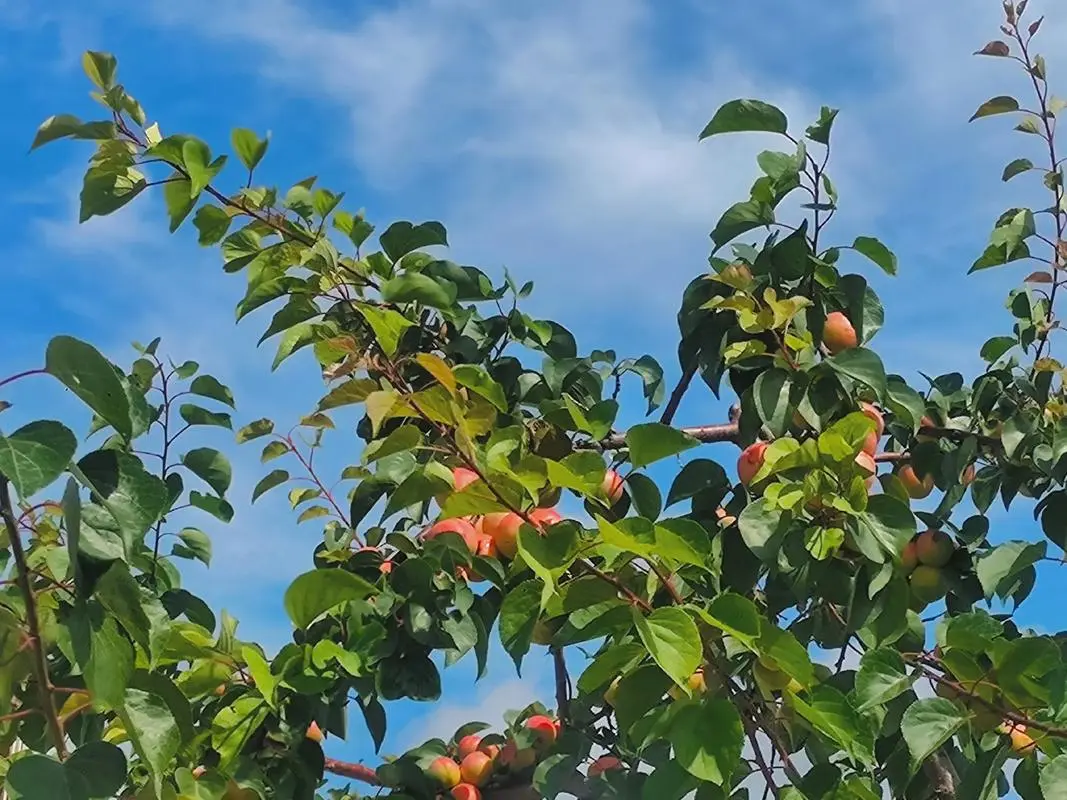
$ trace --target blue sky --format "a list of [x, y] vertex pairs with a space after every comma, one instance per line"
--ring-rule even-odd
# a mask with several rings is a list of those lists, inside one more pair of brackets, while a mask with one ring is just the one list
[[[884, 297], [888, 324], [875, 342], [891, 371], [976, 374], [980, 342], [1011, 327], [1002, 300], [1025, 266], [966, 276], [998, 212], [1014, 204], [1047, 205], [1047, 197], [1028, 177], [1001, 185], [1000, 170], [1012, 157], [1041, 155], [1002, 119], [966, 124], [975, 107], [992, 95], [1026, 90], [1006, 62], [969, 55], [996, 34], [1000, 10], [997, 0], [926, 4], [920, 17], [897, 0], [838, 0], [821, 4], [759, 0], [728, 4], [696, 0], [556, 0], [507, 4], [483, 0], [418, 0], [348, 4], [318, 0], [243, 0], [128, 3], [0, 0], [0, 86], [8, 110], [0, 134], [0, 221], [6, 303], [0, 316], [0, 375], [39, 365], [48, 338], [62, 332], [85, 338], [124, 364], [132, 357], [127, 342], [160, 336], [174, 360], [193, 358], [234, 389], [241, 422], [264, 416], [291, 422], [313, 407], [320, 388], [309, 358], [294, 358], [271, 376], [272, 348], [254, 349], [264, 319], [232, 323], [241, 280], [221, 273], [215, 252], [199, 250], [189, 229], [168, 238], [161, 203], [142, 199], [113, 217], [77, 226], [75, 205], [87, 149], [64, 143], [26, 154], [35, 128], [50, 113], [93, 113], [77, 58], [87, 47], [118, 54], [121, 78], [165, 132], [194, 132], [225, 151], [231, 127], [244, 126], [273, 135], [259, 178], [284, 186], [314, 173], [374, 221], [441, 219], [449, 229], [453, 259], [537, 282], [530, 310], [565, 322], [584, 348], [611, 347], [626, 355], [654, 354], [675, 375], [675, 314], [682, 287], [706, 266], [709, 230], [724, 207], [746, 195], [759, 150], [783, 145], [762, 137], [734, 136], [697, 144], [696, 135], [722, 101], [753, 96], [779, 104], [800, 132], [825, 104], [841, 107], [831, 170], [844, 204], [829, 234], [843, 244], [859, 233], [881, 237], [899, 255], [900, 276], [890, 280], [856, 262]], [[239, 511], [231, 525], [205, 525], [215, 538], [216, 567], [188, 570], [188, 585], [242, 619], [242, 633], [270, 644], [287, 639], [280, 591], [308, 565], [319, 530], [294, 524], [281, 494]], [[495, 722], [502, 710], [549, 694], [549, 664], [535, 655], [522, 682], [499, 653], [487, 678], [475, 686], [469, 663], [446, 674], [446, 701], [438, 707], [394, 706], [386, 749], [396, 751], [473, 717]], [[44, 378], [14, 388], [4, 430], [41, 415], [78, 421], [78, 409]], [[234, 496], [246, 497], [262, 473], [257, 448], [237, 450], [220, 432], [199, 442], [226, 448], [235, 461]], [[683, 425], [721, 421], [726, 409], [697, 386], [677, 417]], [[1024, 619], [1052, 628], [1058, 575], [1049, 571]], [[1054, 85], [1066, 58], [1048, 45], [1067, 36], [1067, 15], [1048, 20], [1042, 38]], [[352, 740], [328, 748], [335, 757], [374, 760], [356, 718]], [[998, 514], [998, 538], [1040, 536], [1024, 512], [1009, 523]], [[337, 436], [329, 459], [340, 465], [352, 440]], [[734, 451], [710, 451], [732, 464]]]

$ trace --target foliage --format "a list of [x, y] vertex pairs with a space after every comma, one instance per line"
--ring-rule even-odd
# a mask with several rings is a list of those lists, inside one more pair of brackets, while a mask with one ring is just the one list
[[[1015, 615], [1034, 588], [1039, 562], [1061, 555], [1067, 536], [1067, 408], [1063, 365], [1049, 354], [1066, 250], [1067, 209], [1054, 129], [1065, 104], [1051, 96], [1023, 1], [1005, 4], [1004, 36], [978, 52], [1020, 63], [1035, 89], [1032, 105], [1002, 95], [982, 104], [973, 117], [1012, 113], [1049, 155], [1046, 167], [1018, 157], [1002, 177], [1038, 171], [1054, 201], [1046, 208], [1005, 210], [972, 272], [1029, 260], [1042, 263], [1008, 299], [1013, 329], [981, 345], [987, 369], [968, 384], [958, 372], [930, 378], [919, 389], [886, 370], [871, 345], [885, 318], [881, 302], [859, 270], [898, 271], [891, 249], [873, 237], [826, 245], [839, 197], [826, 171], [836, 110], [827, 108], [800, 137], [777, 107], [740, 99], [719, 108], [700, 137], [757, 130], [782, 136], [789, 149], [762, 153], [750, 196], [727, 210], [711, 231], [710, 269], [687, 286], [678, 316], [680, 381], [665, 406], [664, 369], [652, 358], [581, 351], [568, 329], [520, 310], [531, 287], [438, 257], [449, 238], [440, 222], [395, 222], [381, 232], [313, 178], [283, 190], [254, 183], [269, 143], [245, 128], [232, 133], [240, 190], [217, 188], [236, 166], [194, 135], [165, 134], [118, 81], [114, 57], [90, 51], [83, 61], [106, 119], [53, 116], [39, 128], [33, 147], [67, 137], [96, 143], [81, 193], [81, 220], [116, 212], [150, 187], [161, 187], [172, 232], [191, 218], [201, 244], [220, 249], [224, 271], [246, 277], [236, 316], [271, 313], [261, 341], [276, 340], [275, 367], [297, 353], [316, 362], [326, 387], [317, 407], [284, 435], [271, 419], [250, 421], [234, 433], [270, 463], [251, 500], [286, 487], [298, 521], [323, 525], [312, 568], [285, 591], [293, 641], [274, 654], [236, 637], [237, 622], [181, 587], [181, 559], [211, 560], [210, 536], [197, 528], [172, 529], [178, 510], [195, 509], [223, 524], [233, 516], [230, 461], [219, 449], [181, 447], [190, 426], [233, 429], [234, 394], [195, 364], [166, 362], [155, 339], [120, 369], [87, 343], [63, 336], [51, 340], [42, 368], [95, 414], [84, 443], [62, 422], [42, 419], [0, 437], [0, 497], [5, 524], [0, 729], [8, 793], [26, 800], [314, 798], [327, 771], [382, 785], [395, 796], [428, 797], [452, 787], [452, 758], [474, 748], [491, 759], [490, 774], [463, 772], [459, 800], [529, 784], [538, 795], [741, 798], [753, 784], [782, 799], [991, 798], [1006, 793], [1008, 776], [1026, 800], [1067, 796], [1067, 670], [1062, 637], [1025, 630]], [[549, 647], [557, 664], [557, 716], [535, 706], [508, 718], [506, 732], [464, 741], [485, 726], [474, 724], [369, 770], [325, 758], [321, 733], [344, 738], [351, 697], [380, 747], [390, 700], [438, 700], [442, 667], [468, 657], [484, 670], [493, 629], [518, 668], [532, 648]], [[697, 374], [717, 396], [725, 379], [738, 402], [730, 423], [684, 430], [673, 425], [675, 410]], [[331, 413], [359, 406], [362, 457], [329, 482], [313, 469], [313, 454], [337, 431]], [[994, 543], [987, 513], [998, 496], [1006, 509], [1032, 499], [1040, 537]], [[736, 486], [716, 460], [678, 456], [713, 441], [744, 446]], [[616, 430], [623, 382], [641, 386], [649, 419], [625, 431]], [[646, 467], [670, 460], [679, 464], [665, 497]], [[585, 503], [581, 519], [551, 512], [564, 491]], [[779, 219], [783, 199], [807, 194], [799, 224]], [[563, 652], [581, 646], [590, 659], [572, 682]], [[936, 486], [941, 500], [931, 512], [911, 508]]]

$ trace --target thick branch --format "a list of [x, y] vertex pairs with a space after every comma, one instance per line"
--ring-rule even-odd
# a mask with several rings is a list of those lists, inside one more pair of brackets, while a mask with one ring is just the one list
[[8, 479], [0, 474], [0, 515], [3, 519], [16, 569], [16, 579], [25, 605], [28, 633], [33, 660], [33, 666], [42, 710], [59, 759], [63, 760], [66, 755], [64, 734], [54, 704], [45, 651], [39, 627], [36, 597], [30, 584], [29, 571], [12, 507], [8, 486]]
[[376, 786], [381, 785], [376, 770], [363, 764], [342, 761], [326, 757], [324, 766], [325, 772]]
[[562, 647], [552, 646], [550, 649], [554, 663], [555, 692], [557, 707], [557, 715], [560, 721], [565, 724], [569, 723], [570, 711], [570, 695], [571, 691], [570, 682]]

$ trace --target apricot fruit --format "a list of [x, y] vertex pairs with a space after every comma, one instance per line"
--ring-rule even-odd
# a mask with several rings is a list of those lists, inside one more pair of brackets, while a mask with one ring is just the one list
[[306, 735], [307, 738], [321, 744], [324, 741], [325, 735], [319, 726], [316, 721], [312, 721], [307, 730]]
[[927, 530], [922, 533], [914, 540], [915, 544], [916, 557], [921, 564], [934, 567], [943, 567], [950, 561], [955, 550], [954, 542], [949, 535], [939, 530]]
[[858, 343], [858, 337], [854, 327], [846, 315], [838, 310], [827, 315], [824, 327], [822, 340], [831, 354], [835, 355], [845, 350], [857, 347]]
[[924, 604], [932, 602], [944, 596], [947, 589], [941, 570], [937, 567], [921, 564], [910, 574], [910, 584], [913, 597], [918, 601]]
[[587, 773], [588, 777], [594, 778], [600, 776], [609, 771], [624, 769], [624, 764], [619, 758], [609, 755], [598, 757], [588, 768]]
[[737, 467], [738, 478], [743, 485], [748, 486], [763, 465], [765, 458], [765, 452], [768, 446], [767, 442], [756, 442], [743, 450], [738, 460]]
[[855, 462], [864, 470], [871, 474], [865, 480], [865, 484], [868, 489], [872, 488], [876, 480], [877, 464], [871, 454], [862, 450], [855, 458]]
[[460, 765], [452, 759], [445, 756], [442, 756], [435, 759], [426, 770], [427, 775], [435, 781], [444, 789], [450, 789], [460, 783], [461, 777]]
[[453, 800], [481, 800], [482, 795], [478, 787], [467, 783], [460, 783], [451, 788], [450, 793]]
[[927, 474], [920, 479], [911, 464], [905, 464], [897, 471], [897, 475], [903, 485], [906, 492], [912, 499], [923, 499], [929, 496], [933, 490], [934, 486], [934, 479], [932, 475]]
[[526, 720], [525, 726], [537, 734], [538, 738], [538, 746], [542, 748], [551, 746], [556, 740], [558, 733], [558, 728], [554, 720], [544, 715], [535, 715]]
[[490, 756], [480, 751], [473, 751], [463, 758], [459, 766], [461, 781], [479, 787], [487, 783], [493, 772], [494, 762]]
[[476, 554], [481, 537], [471, 522], [466, 518], [454, 518], [437, 522], [424, 532], [423, 538], [428, 540], [445, 533], [452, 532], [461, 536], [472, 554]]
[[509, 740], [501, 750], [498, 759], [499, 763], [508, 769], [514, 772], [520, 772], [534, 765], [537, 758], [536, 751], [532, 748], [527, 748], [519, 749], [513, 739]]
[[482, 737], [476, 734], [470, 734], [461, 738], [457, 743], [457, 752], [458, 756], [461, 760], [470, 754], [481, 749], [480, 748]]
[[919, 564], [915, 539], [911, 539], [904, 547], [901, 554], [901, 560], [902, 566], [905, 572], [910, 574]]
[[615, 470], [609, 469], [606, 473], [601, 485], [601, 489], [604, 494], [612, 505], [613, 505], [621, 500], [624, 492], [624, 480]]

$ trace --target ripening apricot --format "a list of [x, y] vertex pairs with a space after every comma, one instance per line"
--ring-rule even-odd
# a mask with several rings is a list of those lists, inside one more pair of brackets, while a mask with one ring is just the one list
[[449, 789], [457, 785], [461, 779], [460, 765], [452, 759], [445, 756], [442, 756], [435, 759], [426, 770], [427, 775], [435, 781], [440, 786], [445, 789]]
[[970, 463], [964, 470], [961, 476], [961, 484], [965, 487], [972, 483], [976, 474], [976, 469], [974, 463]]
[[877, 465], [872, 455], [862, 450], [855, 458], [855, 463], [859, 465], [862, 469], [869, 473], [869, 476], [865, 478], [865, 484], [869, 490], [874, 484], [876, 479]]
[[[700, 668], [691, 675], [687, 681], [687, 685], [691, 693], [698, 696], [707, 692], [707, 685], [703, 668]], [[675, 685], [670, 688], [669, 693], [675, 700], [681, 700], [687, 696], [681, 687]]]
[[526, 720], [525, 726], [536, 733], [538, 737], [538, 747], [547, 747], [552, 745], [555, 741], [557, 737], [559, 729], [555, 721], [544, 715], [535, 715]]
[[917, 567], [919, 562], [916, 547], [916, 543], [913, 538], [904, 547], [901, 554], [901, 561], [903, 569], [906, 573], [910, 573]]
[[922, 564], [934, 567], [943, 567], [950, 561], [955, 549], [953, 541], [949, 535], [939, 530], [926, 530], [915, 539], [915, 548], [918, 561]]
[[315, 721], [312, 721], [307, 730], [306, 737], [321, 744], [324, 740], [325, 736], [321, 729]]
[[379, 569], [380, 573], [386, 575], [390, 574], [395, 564], [390, 560], [385, 560], [380, 564]]
[[520, 772], [531, 767], [535, 763], [537, 758], [536, 751], [532, 748], [527, 748], [519, 749], [513, 740], [508, 740], [500, 752], [498, 760], [501, 765], [513, 772]]
[[479, 479], [479, 475], [474, 471], [464, 467], [458, 467], [453, 470], [453, 481], [456, 492], [461, 491]]
[[738, 460], [737, 469], [739, 481], [744, 485], [749, 485], [764, 463], [766, 450], [769, 445], [765, 442], [756, 442], [743, 450]]
[[836, 310], [827, 315], [823, 333], [823, 342], [832, 355], [847, 349], [854, 348], [858, 345], [858, 336], [851, 322], [845, 314]]
[[467, 783], [461, 783], [451, 788], [450, 793], [453, 800], [481, 800], [482, 795], [478, 787]]
[[876, 425], [875, 432], [880, 439], [884, 433], [884, 418], [882, 414], [873, 404], [866, 402], [860, 402], [860, 411], [874, 421]]
[[920, 479], [911, 464], [905, 464], [896, 472], [904, 487], [907, 494], [914, 499], [923, 499], [929, 496], [934, 487], [934, 479], [932, 475], [926, 474]]
[[553, 508], [535, 508], [527, 515], [529, 519], [539, 531], [543, 532], [548, 528], [562, 521], [563, 518], [557, 510]]
[[492, 775], [494, 762], [485, 752], [475, 751], [464, 757], [459, 766], [461, 781], [479, 787], [484, 785]]
[[932, 602], [944, 596], [947, 589], [942, 572], [939, 568], [927, 565], [921, 564], [912, 571], [910, 578], [910, 585], [912, 594], [917, 601], [924, 604]]
[[620, 759], [614, 756], [606, 755], [598, 758], [590, 765], [587, 771], [588, 777], [595, 778], [609, 771], [624, 769], [624, 764]]
[[608, 469], [602, 482], [601, 489], [604, 494], [612, 505], [618, 502], [622, 498], [624, 491], [624, 479], [614, 470]]
[[480, 523], [482, 531], [494, 541], [498, 552], [505, 558], [512, 559], [517, 555], [518, 550], [517, 541], [522, 522], [521, 516], [513, 512], [494, 512], [484, 516]]
[[480, 744], [479, 750], [487, 755], [492, 759], [496, 760], [501, 751], [501, 747], [496, 744]]
[[445, 533], [451, 532], [459, 534], [463, 539], [471, 553], [476, 553], [481, 538], [474, 526], [467, 518], [454, 518], [437, 522], [424, 533], [423, 538], [428, 540]]
[[479, 750], [480, 748], [482, 737], [476, 734], [470, 734], [461, 738], [457, 744], [457, 752], [458, 756], [461, 760], [471, 753]]
[[1023, 724], [1009, 721], [1005, 721], [1000, 732], [1005, 733], [1009, 736], [1011, 749], [1016, 757], [1023, 758], [1031, 757], [1036, 751], [1036, 741], [1026, 733], [1027, 727]]

